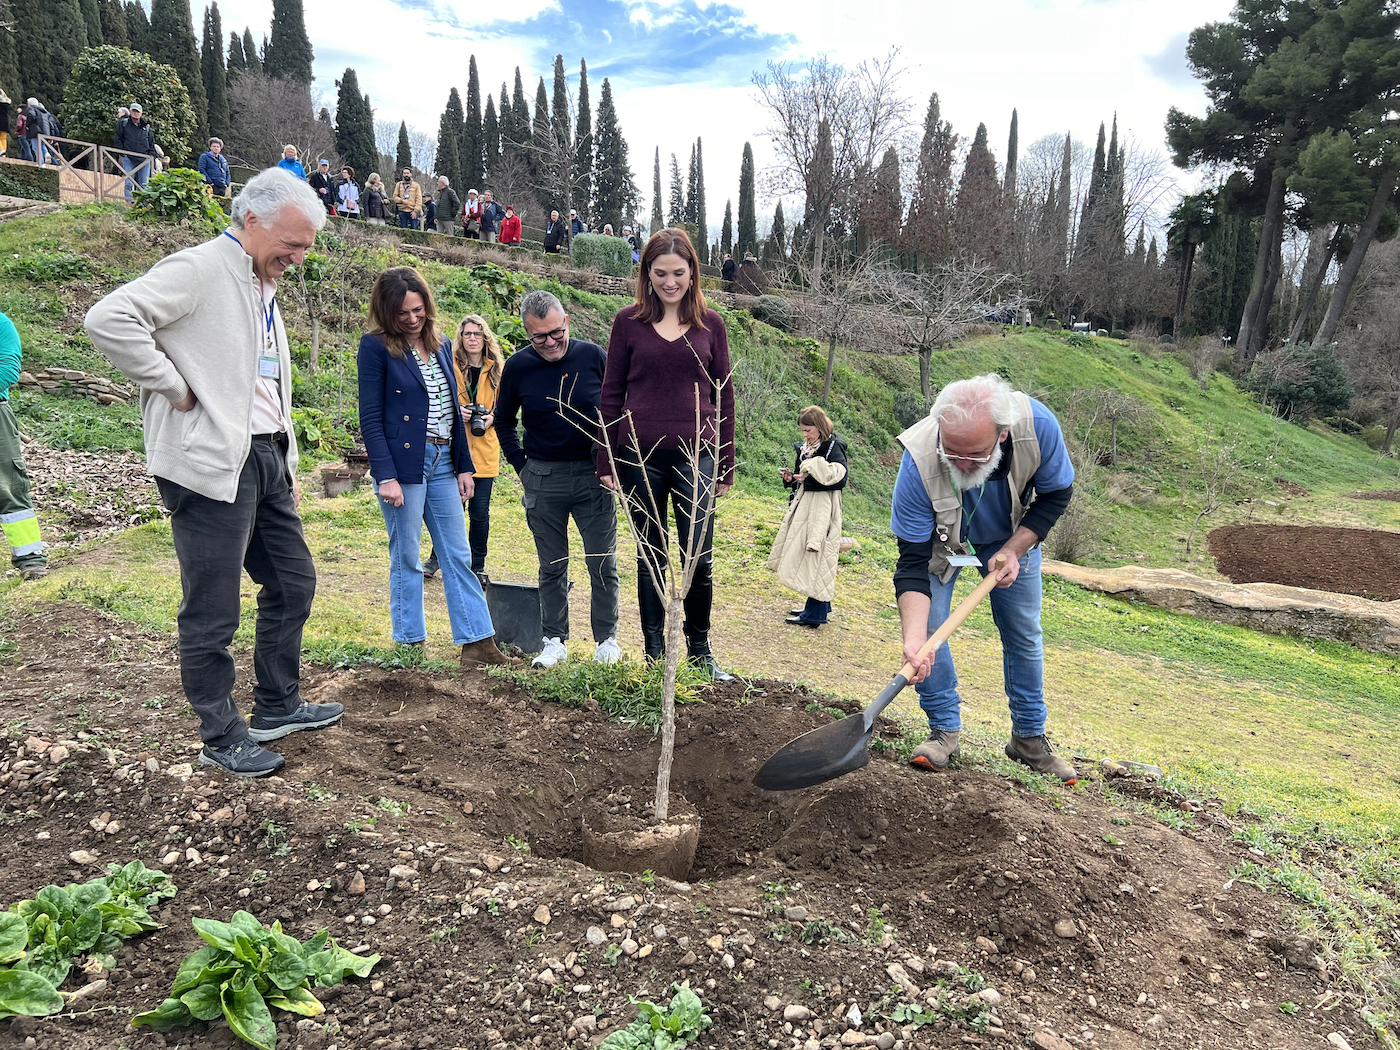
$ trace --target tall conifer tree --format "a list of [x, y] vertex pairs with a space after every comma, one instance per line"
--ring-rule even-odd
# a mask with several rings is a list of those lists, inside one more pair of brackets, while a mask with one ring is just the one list
[[[447, 174], [452, 185], [460, 196], [465, 190], [462, 173], [461, 152], [460, 148], [465, 134], [465, 113], [460, 94], [455, 86], [450, 89], [443, 117], [453, 142], [451, 152], [453, 164], [450, 170], [438, 167], [437, 174]], [[441, 137], [439, 139], [439, 155], [443, 154]]]
[[202, 37], [201, 60], [201, 72], [207, 96], [209, 134], [213, 136], [227, 137], [230, 127], [227, 93], [227, 71], [224, 63], [222, 26], [217, 1], [205, 9]]
[[366, 97], [360, 91], [357, 74], [353, 68], [346, 68], [338, 85], [335, 137], [336, 149], [343, 164], [347, 164], [354, 169], [356, 182], [362, 185], [369, 174], [377, 168], [379, 155], [373, 129], [373, 115]]
[[483, 154], [482, 183], [484, 184], [496, 167], [500, 157], [502, 136], [494, 98], [488, 93], [482, 127]]
[[314, 53], [306, 31], [303, 0], [273, 0], [271, 34], [264, 58], [265, 70], [268, 76], [276, 78], [284, 77], [310, 84], [313, 78], [312, 68]]
[[[692, 224], [696, 223], [696, 205], [698, 198], [696, 176], [696, 158], [695, 145], [692, 143], [687, 171], [684, 203], [682, 213], [684, 221]], [[696, 250], [701, 250], [698, 245]]]
[[189, 142], [192, 155], [198, 157], [206, 147], [208, 135], [208, 102], [203, 80], [200, 57], [194, 34], [189, 0], [152, 0], [149, 54], [158, 61], [172, 66], [187, 89], [196, 120]]
[[261, 75], [265, 72], [262, 60], [250, 28], [245, 26], [242, 41], [246, 69], [254, 74]]
[[634, 177], [630, 167], [627, 144], [621, 133], [609, 80], [605, 78], [602, 85], [598, 107], [592, 180], [595, 194], [594, 214], [601, 230], [601, 224], [612, 223], [615, 231], [621, 233], [621, 224], [632, 219], [636, 200]]
[[734, 247], [736, 256], [742, 258], [745, 253], [757, 253], [756, 198], [756, 186], [754, 158], [750, 143], [745, 142], [742, 155], [739, 183], [739, 200], [737, 218], [737, 227]]
[[240, 74], [246, 71], [247, 65], [244, 55], [241, 37], [235, 32], [230, 31], [226, 63], [226, 75], [229, 83]]
[[[14, 100], [24, 99], [18, 56], [16, 48], [16, 33], [0, 30], [0, 87]], [[0, 22], [14, 22], [13, 6], [10, 0], [0, 0]]]
[[652, 200], [652, 205], [650, 219], [650, 232], [654, 233], [665, 226], [665, 220], [662, 205], [662, 190], [661, 169], [658, 145], [655, 149], [654, 158], [654, 170]]
[[16, 52], [25, 94], [37, 97], [52, 112], [57, 112], [62, 100], [70, 71], [78, 56], [87, 47], [87, 31], [78, 0], [20, 0], [12, 5], [16, 23]]
[[904, 237], [906, 250], [933, 262], [943, 262], [951, 256], [953, 248], [952, 230], [954, 197], [953, 168], [958, 139], [950, 123], [942, 120], [938, 95], [933, 93], [929, 102]]
[[561, 142], [572, 143], [572, 124], [567, 89], [566, 75], [562, 54], [557, 54], [554, 63], [551, 111], [551, 130], [558, 135]]
[[460, 187], [459, 158], [457, 152], [458, 131], [450, 109], [445, 109], [440, 118], [437, 141], [437, 147], [434, 163], [434, 174], [447, 176], [452, 187]]
[[669, 222], [670, 226], [675, 227], [686, 220], [685, 209], [684, 184], [682, 183], [681, 170], [676, 154], [672, 152], [670, 167]]
[[105, 42], [103, 32], [98, 0], [80, 0], [80, 9], [83, 19], [87, 35], [87, 47], [99, 47]]
[[483, 156], [485, 152], [483, 142], [481, 92], [477, 66], [474, 54], [469, 57], [469, 66], [467, 96], [464, 111], [464, 125], [459, 151], [459, 159], [463, 184], [458, 190], [459, 197], [463, 196], [468, 188], [479, 188], [484, 178]]
[[517, 146], [527, 145], [531, 138], [531, 121], [529, 105], [524, 92], [520, 68], [516, 66], [513, 92], [511, 98], [511, 105], [514, 136], [511, 141]]
[[720, 242], [721, 258], [725, 254], [731, 254], [733, 250], [733, 225], [731, 200], [727, 198], [722, 221]]
[[1017, 184], [1018, 152], [1018, 111], [1013, 107], [1008, 141], [1003, 190], [1008, 206], [1014, 208]]
[[121, 0], [99, 0], [99, 11], [103, 43], [125, 48], [131, 46], [127, 28], [125, 7]]
[[786, 240], [786, 227], [781, 198], [776, 205], [772, 224], [768, 238], [764, 241], [763, 256], [763, 261], [766, 268], [780, 267], [786, 260], [787, 249]]
[[695, 145], [696, 189], [695, 221], [700, 230], [701, 244], [696, 246], [702, 263], [708, 262], [710, 242], [707, 220], [702, 141], [698, 136]]
[[396, 148], [395, 182], [400, 177], [403, 170], [412, 168], [412, 152], [406, 122], [401, 121]]
[[985, 124], [979, 124], [973, 143], [969, 151], [959, 183], [955, 207], [954, 238], [957, 255], [965, 261], [995, 262], [1000, 260], [1005, 250], [1006, 225], [1001, 198], [1001, 186], [994, 159], [988, 146], [988, 136]]
[[577, 101], [576, 131], [574, 164], [575, 178], [574, 198], [580, 214], [592, 218], [594, 214], [594, 161], [595, 143], [586, 62], [581, 60], [579, 89]]
[[126, 0], [123, 6], [126, 21], [129, 44], [130, 49], [142, 53], [149, 54], [149, 44], [150, 26], [148, 17], [144, 8], [137, 0]]
[[529, 128], [527, 158], [536, 195], [543, 201], [548, 195], [544, 190], [542, 172], [552, 144], [549, 109], [549, 95], [545, 85], [544, 77], [540, 77], [537, 88], [533, 123]]

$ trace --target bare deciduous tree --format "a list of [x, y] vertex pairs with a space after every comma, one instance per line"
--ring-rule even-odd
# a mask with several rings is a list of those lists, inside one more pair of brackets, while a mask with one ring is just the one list
[[418, 170], [427, 173], [433, 173], [433, 163], [437, 154], [437, 137], [429, 131], [413, 128], [409, 128], [409, 141], [413, 167]]
[[331, 126], [316, 119], [315, 104], [307, 85], [289, 78], [270, 78], [254, 72], [244, 72], [229, 85], [228, 94], [231, 124], [225, 151], [234, 162], [257, 168], [273, 165], [279, 160], [286, 144], [294, 144], [308, 170], [313, 169], [317, 158], [329, 157], [333, 168], [339, 166]]
[[1185, 553], [1189, 555], [1194, 534], [1202, 519], [1222, 506], [1232, 497], [1236, 480], [1240, 472], [1239, 450], [1241, 442], [1240, 435], [1222, 432], [1218, 435], [1207, 435], [1199, 450], [1203, 507], [1195, 518], [1186, 538]]

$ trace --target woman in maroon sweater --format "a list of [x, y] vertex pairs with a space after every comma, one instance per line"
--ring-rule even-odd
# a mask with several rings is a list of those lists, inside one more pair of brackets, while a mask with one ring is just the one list
[[[662, 229], [652, 236], [641, 255], [635, 303], [616, 314], [609, 341], [600, 405], [619, 477], [615, 479], [606, 447], [598, 453], [598, 475], [609, 489], [621, 485], [635, 533], [653, 554], [651, 561], [664, 566], [669, 546], [667, 503], [673, 505], [682, 559], [694, 550], [694, 573], [684, 604], [684, 629], [689, 657], [718, 681], [732, 680], [714, 661], [709, 641], [712, 598], [713, 501], [732, 487], [734, 464], [734, 403], [726, 327], [717, 312], [707, 308], [699, 283], [698, 260], [687, 234], [682, 229]], [[653, 578], [648, 558], [638, 551], [638, 594], [645, 651], [650, 660], [664, 657], [666, 603]]]

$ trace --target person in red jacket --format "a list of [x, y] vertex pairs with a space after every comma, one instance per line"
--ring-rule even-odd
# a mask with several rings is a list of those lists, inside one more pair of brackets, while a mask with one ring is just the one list
[[501, 244], [520, 246], [522, 233], [522, 225], [521, 220], [515, 213], [514, 207], [508, 205], [506, 209], [506, 217], [502, 220], [499, 240]]

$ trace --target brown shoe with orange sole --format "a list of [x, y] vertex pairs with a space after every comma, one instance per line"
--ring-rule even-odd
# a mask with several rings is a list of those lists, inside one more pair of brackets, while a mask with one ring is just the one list
[[927, 740], [914, 749], [909, 760], [911, 766], [933, 772], [944, 772], [951, 757], [959, 751], [960, 731], [933, 730]]

